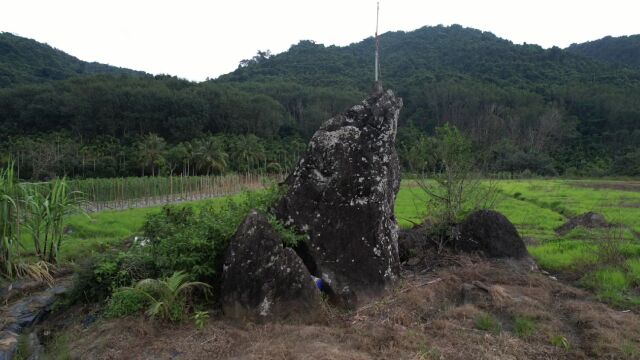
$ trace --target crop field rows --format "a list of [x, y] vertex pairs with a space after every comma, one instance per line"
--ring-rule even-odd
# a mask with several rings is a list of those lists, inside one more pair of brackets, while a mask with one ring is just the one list
[[[262, 175], [248, 173], [246, 174], [234, 174], [214, 176], [195, 176], [141, 177], [77, 180], [69, 181], [70, 189], [83, 193], [86, 201], [85, 209], [90, 212], [109, 210], [120, 210], [200, 200], [234, 194], [244, 190], [255, 190], [261, 188], [266, 177]], [[279, 179], [282, 177], [274, 174], [270, 179]]]

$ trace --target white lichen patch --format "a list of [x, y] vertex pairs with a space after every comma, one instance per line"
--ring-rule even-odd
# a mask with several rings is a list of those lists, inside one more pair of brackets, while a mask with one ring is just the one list
[[374, 247], [373, 251], [376, 256], [380, 257], [382, 253], [380, 248], [377, 246], [375, 247]]
[[272, 303], [268, 298], [266, 295], [259, 307], [259, 314], [262, 316], [268, 316], [269, 314]]

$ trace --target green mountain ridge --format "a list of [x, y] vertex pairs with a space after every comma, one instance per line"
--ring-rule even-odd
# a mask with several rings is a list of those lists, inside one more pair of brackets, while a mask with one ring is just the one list
[[99, 74], [106, 74], [136, 76], [147, 76], [144, 72], [127, 69], [94, 62], [86, 62], [78, 59], [60, 50], [34, 40], [18, 36], [8, 32], [0, 32], [0, 88], [25, 83], [38, 83], [44, 81], [66, 79], [76, 75]]
[[614, 37], [608, 36], [601, 39], [578, 44], [573, 44], [565, 49], [569, 52], [604, 62], [617, 64], [640, 68], [640, 35], [633, 35], [629, 36]]

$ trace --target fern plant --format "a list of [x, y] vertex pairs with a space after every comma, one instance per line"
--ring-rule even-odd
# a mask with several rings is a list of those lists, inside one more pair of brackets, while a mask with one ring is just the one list
[[150, 304], [145, 313], [152, 318], [158, 318], [165, 320], [176, 322], [182, 320], [186, 310], [185, 305], [188, 292], [194, 289], [201, 289], [208, 293], [211, 286], [205, 283], [188, 281], [190, 275], [183, 271], [178, 271], [173, 273], [170, 277], [163, 279], [143, 279], [136, 283], [135, 286], [122, 288], [121, 291], [132, 291], [143, 295], [149, 300]]

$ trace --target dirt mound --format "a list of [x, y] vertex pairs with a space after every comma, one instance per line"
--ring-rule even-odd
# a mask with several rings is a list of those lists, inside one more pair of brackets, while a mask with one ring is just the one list
[[[131, 358], [138, 359], [204, 359], [213, 357], [223, 359], [542, 359], [640, 359], [640, 317], [634, 313], [617, 311], [589, 299], [589, 294], [531, 270], [526, 260], [502, 259], [485, 259], [467, 256], [448, 256], [448, 265], [430, 272], [404, 271], [402, 285], [377, 300], [362, 304], [358, 309], [347, 312], [329, 312], [325, 321], [311, 324], [288, 323], [268, 324], [240, 323], [215, 317], [203, 330], [198, 330], [190, 323], [179, 325], [156, 324], [140, 319], [103, 320], [84, 328], [79, 320], [63, 334], [68, 340], [70, 358], [113, 359]], [[487, 328], [481, 319], [493, 319], [495, 327]]]
[[613, 225], [606, 221], [605, 217], [601, 214], [593, 212], [588, 212], [581, 215], [572, 218], [560, 227], [555, 230], [558, 235], [565, 235], [575, 228], [577, 227], [592, 228], [607, 228]]

